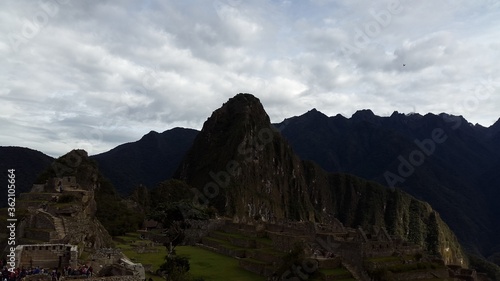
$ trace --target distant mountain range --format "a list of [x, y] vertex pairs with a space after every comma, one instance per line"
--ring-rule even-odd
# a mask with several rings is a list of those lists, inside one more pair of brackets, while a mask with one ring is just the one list
[[[314, 161], [326, 171], [348, 173], [375, 181], [387, 186], [404, 191], [431, 204], [469, 250], [488, 256], [500, 251], [500, 209], [496, 207], [500, 192], [500, 120], [488, 128], [468, 123], [463, 117], [444, 114], [407, 115], [396, 112], [389, 117], [378, 117], [369, 110], [359, 111], [349, 119], [340, 115], [329, 117], [316, 110], [311, 110], [303, 115], [290, 118], [274, 125], [301, 159]], [[128, 195], [139, 183], [151, 187], [175, 175], [202, 189], [209, 178], [196, 177], [199, 168], [206, 173], [202, 177], [213, 175], [212, 180], [228, 167], [206, 162], [210, 159], [223, 159], [221, 163], [234, 156], [234, 147], [225, 144], [238, 141], [238, 132], [217, 135], [219, 147], [198, 145], [191, 147], [200, 132], [190, 129], [176, 128], [162, 133], [150, 132], [138, 141], [121, 145], [107, 152], [92, 156], [98, 163], [101, 173], [111, 180], [121, 194]], [[21, 190], [30, 187], [37, 174], [50, 164], [51, 158], [39, 152], [20, 148], [0, 147], [0, 155], [2, 160], [0, 165], [12, 164], [11, 158], [18, 161], [26, 183], [21, 184]], [[201, 135], [206, 139], [213, 136], [215, 131]], [[220, 208], [228, 202], [222, 201], [217, 203]], [[203, 158], [200, 154], [210, 154], [210, 158]], [[259, 137], [258, 132], [253, 132], [252, 138]], [[285, 153], [276, 147], [274, 153]], [[249, 147], [242, 147], [243, 153]], [[228, 118], [226, 114], [218, 118]], [[214, 130], [221, 129], [214, 125]], [[308, 205], [302, 201], [301, 206]], [[262, 161], [258, 158], [251, 161]]]
[[100, 172], [111, 181], [120, 194], [127, 195], [136, 187], [141, 184], [149, 187], [153, 187], [160, 182], [171, 177], [186, 153], [191, 146], [198, 131], [191, 129], [176, 128], [160, 133], [152, 131], [145, 135], [138, 141], [121, 145], [107, 152], [92, 156], [90, 157], [98, 162]]
[[489, 255], [500, 251], [500, 210], [497, 206], [500, 195], [500, 176], [498, 172], [500, 165], [499, 133], [500, 121], [488, 128], [470, 124], [460, 116], [441, 115], [428, 114], [424, 116], [418, 114], [406, 115], [395, 112], [389, 117], [378, 117], [368, 110], [358, 111], [349, 119], [339, 115], [330, 118], [314, 109], [301, 116], [287, 119], [276, 125], [302, 159], [312, 160], [330, 172], [345, 172], [376, 181], [387, 186], [400, 188], [412, 195], [431, 204], [461, 239], [466, 247], [473, 251]]

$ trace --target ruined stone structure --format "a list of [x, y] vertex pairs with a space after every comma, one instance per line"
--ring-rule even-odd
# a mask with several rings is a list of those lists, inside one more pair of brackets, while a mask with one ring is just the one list
[[[69, 265], [73, 268], [77, 268], [83, 263], [96, 269], [95, 273], [98, 274], [98, 269], [106, 268], [110, 266], [115, 266], [122, 269], [123, 272], [128, 272], [133, 279], [125, 279], [128, 280], [145, 280], [145, 271], [142, 264], [133, 262], [124, 255], [119, 249], [109, 248], [104, 248], [94, 252], [89, 260], [80, 262], [78, 261], [79, 254], [78, 247], [74, 245], [64, 244], [35, 244], [33, 245], [20, 245], [16, 247], [16, 267], [32, 268], [36, 267], [48, 269], [52, 269], [56, 268], [61, 269]], [[109, 279], [109, 277], [100, 277], [92, 280], [126, 280], [124, 279]], [[126, 275], [122, 275], [118, 277], [126, 277]], [[37, 275], [38, 276], [43, 279], [43, 276]], [[68, 280], [72, 277], [66, 277]]]
[[478, 274], [476, 270], [470, 269], [466, 269], [462, 268], [459, 266], [448, 266], [448, 269], [451, 277], [455, 278], [455, 280], [462, 280], [471, 281], [478, 280]]
[[102, 266], [104, 267], [109, 265], [118, 264], [120, 260], [124, 256], [121, 251], [121, 250], [114, 248], [104, 248], [94, 251], [90, 256], [90, 260], [93, 261], [89, 264], [96, 268], [98, 268]]
[[[454, 273], [449, 273], [442, 260], [433, 260], [430, 256], [421, 261], [419, 257], [426, 257], [425, 251], [419, 246], [403, 240], [399, 237], [389, 235], [385, 229], [376, 227], [369, 229], [344, 227], [338, 220], [332, 220], [332, 224], [323, 224], [308, 222], [294, 222], [284, 221], [277, 223], [270, 223], [259, 221], [243, 223], [237, 219], [223, 219], [218, 223], [219, 227], [209, 231], [208, 235], [195, 242], [195, 245], [229, 256], [238, 258], [240, 267], [264, 276], [271, 276], [280, 264], [284, 255], [290, 251], [298, 243], [303, 246], [307, 260], [317, 264], [321, 280], [345, 279], [372, 280], [368, 273], [381, 268], [401, 267], [409, 269], [394, 273], [388, 272], [396, 280], [405, 280], [441, 278], [446, 279], [453, 276], [462, 280], [480, 280], [468, 271], [458, 268]], [[334, 277], [330, 272], [345, 272]], [[466, 276], [474, 279], [460, 279]]]
[[[22, 243], [26, 244], [17, 247], [17, 266], [22, 267], [60, 268], [70, 265], [73, 269], [82, 264], [92, 265], [95, 270], [108, 266], [116, 265], [125, 269], [134, 276], [129, 277], [121, 276], [117, 279], [93, 279], [97, 280], [144, 280], [144, 269], [141, 264], [136, 264], [131, 261], [119, 250], [110, 248], [112, 241], [111, 237], [95, 216], [96, 204], [94, 197], [95, 183], [90, 182], [86, 187], [79, 184], [74, 176], [53, 178], [43, 185], [33, 185], [32, 192], [20, 194], [18, 207], [28, 214], [19, 223], [17, 236]], [[79, 255], [83, 252], [90, 253], [91, 259], [79, 261]]]
[[204, 223], [207, 225], [199, 228], [204, 229], [197, 235], [190, 235], [189, 244], [194, 244], [203, 240], [201, 239], [214, 230], [221, 230], [245, 233], [250, 234], [256, 237], [266, 237], [272, 240], [274, 248], [280, 251], [286, 252], [292, 249], [294, 244], [301, 243], [308, 245], [310, 254], [316, 253], [316, 256], [326, 256], [330, 254], [350, 256], [349, 252], [354, 251], [359, 259], [382, 256], [389, 256], [395, 253], [410, 255], [423, 252], [423, 249], [419, 245], [404, 241], [398, 237], [389, 235], [385, 228], [374, 228], [368, 231], [361, 228], [356, 229], [344, 227], [340, 221], [336, 220], [331, 224], [324, 224], [308, 222], [290, 222], [268, 223], [261, 222], [247, 223], [242, 223], [237, 219], [231, 220], [221, 220], [217, 223]]
[[[87, 152], [80, 150], [74, 150], [65, 156], [64, 162], [72, 167], [78, 166], [80, 169], [68, 169], [64, 171], [75, 170], [74, 174], [50, 178], [43, 184], [35, 184], [29, 193], [20, 194], [17, 203], [18, 211], [24, 215], [17, 226], [17, 240], [21, 246], [16, 247], [17, 267], [38, 267], [47, 269], [62, 268], [69, 265], [73, 268], [84, 266], [92, 266], [96, 275], [102, 268], [120, 268], [116, 278], [105, 277], [93, 278], [87, 280], [135, 280], [145, 280], [144, 267], [131, 261], [119, 250], [110, 248], [113, 244], [111, 237], [105, 228], [96, 217], [97, 208], [95, 198], [95, 191], [99, 186], [99, 173], [96, 167], [86, 164], [80, 165], [82, 161], [88, 157]], [[40, 274], [30, 277], [25, 280], [45, 280], [46, 275]], [[53, 167], [55, 174], [65, 174], [58, 170], [58, 164], [65, 165], [55, 161]]]
[[80, 188], [79, 184], [78, 184], [75, 176], [64, 176], [66, 177], [57, 178], [53, 178], [49, 180], [46, 186], [46, 189], [51, 189], [60, 192], [64, 190], [73, 189], [80, 189]]
[[18, 201], [18, 208], [26, 210], [28, 214], [19, 224], [18, 229], [18, 236], [24, 244], [39, 243], [58, 243], [78, 245], [82, 250], [87, 249], [97, 249], [111, 246], [112, 241], [111, 238], [100, 222], [95, 217], [96, 207], [96, 203], [94, 199], [94, 186], [81, 186], [76, 181], [76, 177], [72, 176], [58, 178], [53, 178], [41, 187], [41, 185], [33, 185], [32, 192], [21, 194]]
[[[368, 273], [375, 272], [379, 269], [386, 269], [392, 280], [419, 280], [423, 279], [462, 280], [474, 281], [483, 280], [483, 276], [470, 269], [465, 269], [460, 266], [446, 266], [443, 260], [427, 255], [420, 246], [404, 240], [399, 237], [389, 235], [385, 228], [374, 227], [370, 229], [344, 227], [338, 220], [332, 220], [332, 225], [307, 222], [291, 222], [269, 223], [258, 221], [243, 223], [237, 219], [224, 219], [218, 224], [219, 228], [209, 231], [208, 236], [202, 238], [197, 245], [222, 254], [238, 258], [240, 267], [264, 276], [270, 276], [281, 262], [283, 255], [291, 250], [297, 242], [303, 245], [307, 260], [317, 263], [321, 280], [352, 279], [368, 281], [373, 279]], [[345, 273], [334, 277], [327, 274], [333, 269]]]
[[78, 247], [74, 245], [64, 244], [37, 244], [33, 245], [18, 245], [16, 248], [16, 255], [17, 259], [16, 263], [16, 267], [23, 268], [21, 267], [30, 268], [36, 267], [45, 268], [61, 268], [69, 265], [74, 268], [77, 268], [78, 252]]

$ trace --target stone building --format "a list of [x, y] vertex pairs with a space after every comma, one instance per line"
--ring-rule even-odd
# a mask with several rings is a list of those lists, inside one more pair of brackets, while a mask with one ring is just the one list
[[27, 268], [31, 267], [52, 268], [61, 268], [69, 265], [74, 268], [77, 268], [78, 252], [78, 246], [67, 244], [35, 244], [33, 245], [18, 245], [16, 248], [16, 255], [17, 259], [16, 263], [16, 267], [23, 267]]
[[67, 176], [58, 178], [57, 177], [53, 178], [47, 183], [47, 187], [51, 189], [53, 189], [58, 192], [61, 192], [62, 190], [73, 189], [79, 189], [80, 186], [78, 184], [75, 176]]

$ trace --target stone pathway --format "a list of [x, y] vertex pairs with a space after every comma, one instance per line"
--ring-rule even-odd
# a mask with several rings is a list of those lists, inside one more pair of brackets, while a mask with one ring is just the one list
[[57, 238], [55, 239], [51, 238], [51, 243], [54, 242], [58, 242], [66, 237], [66, 233], [63, 220], [41, 209], [38, 209], [39, 212], [44, 214], [48, 216], [52, 219], [57, 234]]

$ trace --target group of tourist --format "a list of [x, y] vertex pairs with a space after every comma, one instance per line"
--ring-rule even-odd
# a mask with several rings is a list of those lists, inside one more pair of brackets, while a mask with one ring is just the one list
[[63, 268], [63, 272], [64, 276], [67, 276], [84, 275], [87, 277], [92, 277], [93, 275], [93, 270], [92, 266], [83, 265], [76, 269], [72, 269], [69, 265]]
[[44, 269], [40, 269], [39, 267], [27, 269], [23, 268], [15, 268], [14, 270], [10, 270], [5, 266], [4, 265], [2, 272], [2, 277], [1, 281], [18, 281], [23, 280], [26, 276], [30, 275], [43, 274], [48, 274], [48, 271]]
[[62, 276], [83, 276], [89, 278], [93, 276], [93, 270], [92, 266], [85, 265], [75, 269], [72, 269], [69, 265], [63, 268], [62, 272], [56, 269], [49, 270], [42, 268], [37, 267], [33, 268], [16, 268], [12, 271], [8, 269], [5, 262], [0, 260], [0, 268], [2, 268], [0, 281], [20, 281], [24, 280], [24, 277], [32, 275], [47, 275], [51, 276], [51, 281], [59, 281]]

